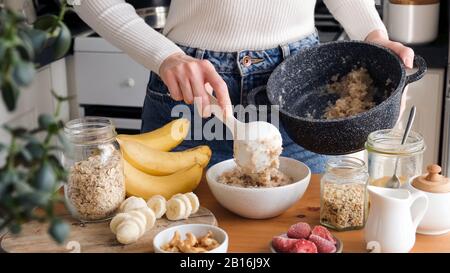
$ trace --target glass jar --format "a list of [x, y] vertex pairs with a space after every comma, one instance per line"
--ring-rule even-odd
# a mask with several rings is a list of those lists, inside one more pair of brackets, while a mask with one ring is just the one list
[[125, 198], [125, 185], [122, 159], [118, 143], [116, 140], [116, 133], [114, 125], [110, 119], [98, 117], [85, 117], [87, 118], [76, 119], [69, 122], [65, 125], [64, 131], [68, 141], [68, 149], [63, 156], [63, 162], [68, 172], [68, 180], [64, 187], [66, 202], [72, 216], [82, 221], [94, 221], [105, 220], [111, 218]]
[[366, 221], [368, 209], [368, 201], [367, 188], [369, 177], [365, 163], [362, 160], [352, 157], [343, 156], [331, 158], [327, 163], [326, 168], [326, 172], [321, 180], [321, 195], [320, 224], [339, 231], [347, 230], [360, 229], [364, 227]]
[[369, 135], [366, 144], [366, 148], [368, 152], [368, 168], [371, 182], [369, 184], [376, 186], [385, 187], [386, 183], [394, 174], [396, 163], [397, 167], [396, 173], [399, 179], [402, 184], [414, 177], [422, 174], [423, 162], [423, 154], [426, 148], [422, 135], [416, 132], [411, 131], [404, 145], [400, 145], [404, 131], [398, 131], [387, 129], [373, 132]]

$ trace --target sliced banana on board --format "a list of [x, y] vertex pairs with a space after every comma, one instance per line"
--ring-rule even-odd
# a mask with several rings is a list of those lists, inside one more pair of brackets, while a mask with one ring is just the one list
[[166, 212], [166, 200], [163, 196], [159, 195], [154, 195], [156, 196], [152, 196], [147, 202], [147, 206], [151, 209], [152, 209], [157, 219], [160, 219]]
[[133, 221], [122, 221], [117, 227], [117, 232], [116, 237], [119, 242], [123, 244], [130, 244], [136, 242], [140, 237], [140, 229], [137, 223]]
[[119, 213], [114, 216], [115, 217], [111, 220], [110, 225], [110, 229], [114, 235], [115, 234], [117, 233], [117, 229], [118, 225], [130, 218], [132, 217], [127, 213]]
[[133, 210], [137, 210], [143, 207], [147, 207], [147, 204], [143, 198], [135, 197], [136, 196], [132, 196], [123, 201], [119, 208], [119, 211], [122, 212], [128, 212]]
[[194, 214], [198, 212], [200, 205], [199, 198], [198, 200], [197, 194], [196, 196], [193, 192], [189, 192], [185, 194], [185, 195], [189, 200], [191, 204], [192, 208], [192, 214]]
[[138, 210], [138, 212], [141, 212], [146, 218], [146, 230], [148, 230], [152, 228], [155, 224], [156, 220], [155, 212], [154, 214], [153, 210], [147, 207], [145, 207]]
[[127, 221], [134, 221], [139, 227], [140, 232], [139, 237], [141, 236], [146, 232], [147, 228], [147, 222], [146, 217], [142, 212], [135, 210], [134, 210], [127, 213], [131, 216], [133, 216]]
[[188, 219], [192, 212], [192, 206], [190, 201], [188, 197], [183, 194], [179, 194], [181, 195], [177, 195], [171, 198], [175, 199], [179, 199], [184, 203], [186, 208], [184, 217], [182, 218], [187, 219]]
[[166, 217], [170, 220], [174, 221], [183, 219], [185, 217], [187, 209], [185, 203], [185, 202], [178, 198], [171, 198], [167, 203], [166, 205], [167, 209], [166, 213]]

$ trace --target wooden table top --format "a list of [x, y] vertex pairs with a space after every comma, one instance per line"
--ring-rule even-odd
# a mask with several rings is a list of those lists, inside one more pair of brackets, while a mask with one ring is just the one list
[[[224, 229], [229, 235], [229, 252], [269, 252], [269, 244], [273, 236], [286, 232], [290, 225], [302, 221], [315, 225], [319, 224], [320, 188], [320, 175], [313, 175], [309, 186], [301, 200], [297, 202], [294, 206], [280, 216], [274, 218], [263, 220], [256, 220], [246, 219], [236, 215], [222, 207], [213, 196], [204, 180], [196, 191], [202, 205], [212, 211], [215, 215], [218, 221], [220, 227]], [[429, 236], [416, 234], [416, 242], [412, 252], [450, 252], [450, 234], [438, 236]], [[331, 232], [337, 237], [343, 241], [344, 245], [343, 252], [347, 253], [354, 252], [366, 252], [364, 238], [363, 230], [356, 230], [358, 231]]]

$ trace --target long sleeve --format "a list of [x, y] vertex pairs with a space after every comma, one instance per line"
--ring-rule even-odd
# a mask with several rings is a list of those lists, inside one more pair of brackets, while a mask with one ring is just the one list
[[364, 40], [371, 31], [378, 30], [382, 30], [387, 34], [386, 28], [381, 19], [376, 9], [374, 0], [324, 0], [324, 2], [332, 14], [342, 25], [351, 39], [358, 40]]
[[114, 45], [122, 50], [139, 63], [158, 74], [161, 63], [170, 55], [182, 51], [177, 45], [150, 27], [142, 18], [138, 16], [134, 8], [123, 0], [83, 0], [80, 5], [76, 5], [75, 9], [78, 15], [99, 34]]

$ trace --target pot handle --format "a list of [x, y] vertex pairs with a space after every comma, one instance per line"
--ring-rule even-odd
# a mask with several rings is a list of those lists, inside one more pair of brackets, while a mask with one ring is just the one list
[[420, 80], [425, 74], [427, 70], [427, 64], [424, 58], [419, 55], [415, 55], [414, 59], [414, 63], [415, 65], [418, 69], [416, 72], [406, 77], [406, 82], [405, 86], [413, 82]]

